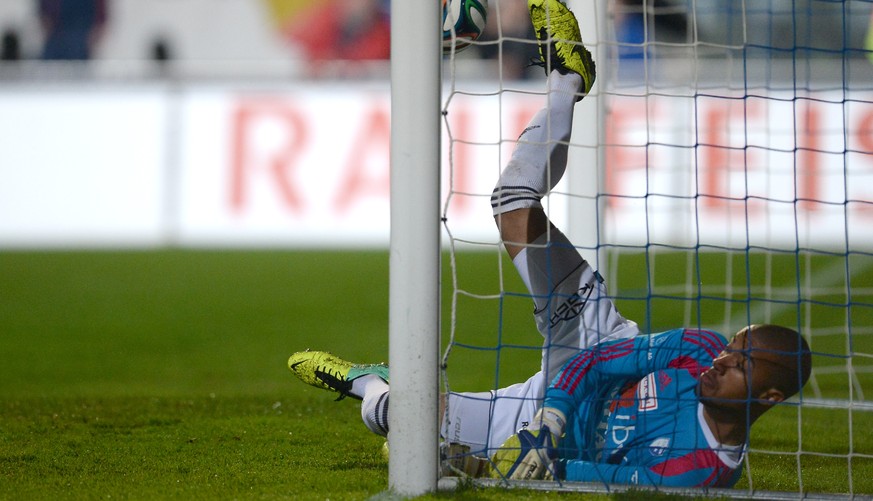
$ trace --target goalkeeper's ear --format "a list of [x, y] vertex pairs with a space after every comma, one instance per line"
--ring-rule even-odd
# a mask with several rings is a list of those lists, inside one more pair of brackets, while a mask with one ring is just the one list
[[758, 399], [761, 403], [768, 406], [772, 406], [782, 402], [786, 399], [783, 392], [776, 388], [770, 388], [761, 394]]

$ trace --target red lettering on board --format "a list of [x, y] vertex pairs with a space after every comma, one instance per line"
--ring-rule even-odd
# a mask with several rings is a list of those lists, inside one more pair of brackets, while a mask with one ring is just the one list
[[[865, 170], [873, 172], [873, 107], [869, 103], [862, 107], [860, 102], [855, 104], [862, 110], [856, 126], [852, 127], [849, 137], [849, 150], [858, 153], [850, 153], [852, 161], [864, 165]], [[849, 198], [860, 203], [852, 203], [848, 206], [861, 215], [868, 217], [873, 216], [873, 186], [869, 183], [854, 183], [849, 188]], [[861, 170], [859, 167], [854, 170]]]
[[470, 207], [470, 197], [465, 195], [471, 190], [470, 169], [471, 145], [469, 144], [472, 139], [470, 130], [471, 120], [469, 113], [464, 108], [457, 108], [449, 115], [450, 121], [448, 128], [450, 135], [448, 139], [448, 157], [443, 164], [445, 171], [448, 175], [448, 183], [451, 199], [449, 207], [453, 215], [464, 211]]
[[643, 171], [643, 176], [647, 165], [646, 147], [632, 144], [630, 135], [641, 127], [645, 128], [647, 121], [647, 110], [645, 106], [638, 106], [635, 100], [615, 101], [608, 118], [606, 129], [605, 161], [606, 165], [605, 184], [608, 206], [617, 207], [623, 204], [624, 199], [633, 194], [628, 191], [626, 180], [636, 175], [634, 171]]
[[703, 144], [699, 145], [700, 159], [704, 167], [700, 172], [700, 193], [702, 197], [702, 206], [710, 208], [722, 206], [724, 198], [727, 194], [726, 189], [729, 184], [730, 162], [727, 146], [728, 142], [726, 127], [728, 120], [728, 115], [723, 106], [712, 106], [705, 113], [703, 136]]
[[851, 136], [855, 145], [850, 145], [850, 149], [856, 149], [865, 154], [869, 155], [873, 155], [873, 106], [867, 106], [857, 123], [857, 127], [854, 128], [854, 132]]
[[822, 181], [821, 176], [821, 138], [822, 132], [820, 126], [822, 120], [820, 110], [812, 102], [806, 102], [800, 111], [798, 130], [798, 169], [797, 176], [798, 196], [800, 207], [805, 210], [815, 210]]
[[391, 132], [389, 110], [384, 106], [373, 106], [369, 112], [352, 144], [349, 158], [343, 170], [343, 174], [334, 202], [336, 212], [345, 212], [361, 199], [372, 197], [386, 199], [390, 197], [389, 145]]
[[748, 197], [755, 190], [747, 184], [755, 166], [754, 149], [749, 149], [746, 140], [745, 131], [753, 121], [762, 120], [759, 107], [755, 101], [741, 100], [706, 100], [700, 99], [698, 105], [703, 117], [700, 121], [700, 142], [698, 146], [698, 163], [697, 167], [698, 187], [702, 208], [709, 210], [728, 211], [729, 215], [739, 217], [746, 217], [747, 212], [754, 212], [762, 209], [762, 205], [758, 199]]
[[[303, 211], [303, 200], [295, 189], [291, 174], [297, 166], [297, 157], [301, 150], [301, 146], [307, 142], [307, 133], [303, 119], [298, 112], [285, 101], [270, 99], [242, 100], [232, 114], [231, 128], [230, 203], [232, 210], [240, 212], [246, 207], [248, 191], [255, 176], [269, 176], [285, 206], [295, 211]], [[260, 126], [266, 123], [278, 128], [281, 142], [268, 149], [256, 146], [256, 136]]]

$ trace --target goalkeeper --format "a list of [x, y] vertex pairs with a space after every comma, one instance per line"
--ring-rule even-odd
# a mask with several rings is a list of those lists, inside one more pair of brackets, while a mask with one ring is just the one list
[[[728, 347], [722, 335], [706, 331], [680, 329], [641, 337], [637, 324], [621, 316], [608, 296], [602, 279], [545, 215], [540, 200], [559, 182], [565, 169], [575, 103], [588, 93], [595, 79], [595, 65], [582, 44], [576, 17], [558, 0], [528, 0], [531, 16], [548, 76], [548, 104], [532, 118], [495, 187], [491, 203], [504, 246], [534, 299], [536, 326], [544, 339], [540, 371], [522, 384], [480, 393], [449, 393], [441, 399], [441, 434], [445, 442], [467, 445], [475, 455], [493, 458], [487, 469], [494, 476], [521, 479], [551, 478], [597, 482], [692, 486], [728, 486], [737, 480], [749, 428], [756, 418], [773, 405], [797, 392], [809, 375], [809, 348], [795, 331], [775, 326], [756, 326], [740, 331]], [[388, 435], [388, 368], [383, 365], [355, 365], [324, 352], [305, 351], [290, 356], [289, 369], [303, 382], [362, 400], [361, 415], [371, 432]], [[467, 473], [483, 472], [474, 465]]]

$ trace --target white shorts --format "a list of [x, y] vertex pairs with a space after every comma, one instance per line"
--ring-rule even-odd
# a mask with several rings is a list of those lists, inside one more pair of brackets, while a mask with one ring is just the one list
[[536, 325], [543, 339], [541, 370], [526, 381], [504, 388], [483, 392], [448, 393], [441, 434], [445, 440], [469, 445], [473, 452], [489, 456], [508, 438], [532, 419], [541, 404], [546, 386], [558, 373], [565, 363], [582, 349], [607, 341], [632, 337], [640, 333], [636, 323], [622, 317], [609, 298], [602, 278], [594, 271], [562, 233], [554, 229], [549, 235], [551, 241], [547, 244], [546, 234], [521, 251], [513, 261], [534, 300]]

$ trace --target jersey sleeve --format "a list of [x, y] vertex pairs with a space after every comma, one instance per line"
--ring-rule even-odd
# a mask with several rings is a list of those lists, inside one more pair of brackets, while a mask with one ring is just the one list
[[[605, 464], [579, 460], [563, 460], [559, 462], [559, 471], [563, 469], [564, 479], [568, 481], [593, 482], [608, 484], [641, 485], [651, 485], [671, 487], [731, 487], [739, 477], [739, 471], [728, 469], [723, 464], [714, 464], [710, 461], [706, 462], [694, 462], [694, 467], [681, 467], [688, 462], [687, 458], [672, 458], [666, 463], [654, 466]], [[670, 462], [678, 463], [667, 468], [663, 465]]]
[[601, 390], [628, 381], [636, 381], [655, 371], [672, 368], [689, 370], [696, 377], [704, 370], [710, 367], [714, 358], [723, 350], [726, 344], [724, 337], [717, 333], [703, 330], [677, 329], [657, 334], [638, 336], [634, 338], [604, 343], [582, 351], [567, 362], [546, 391], [544, 406], [559, 409], [569, 418], [572, 414], [586, 399], [598, 397]]

